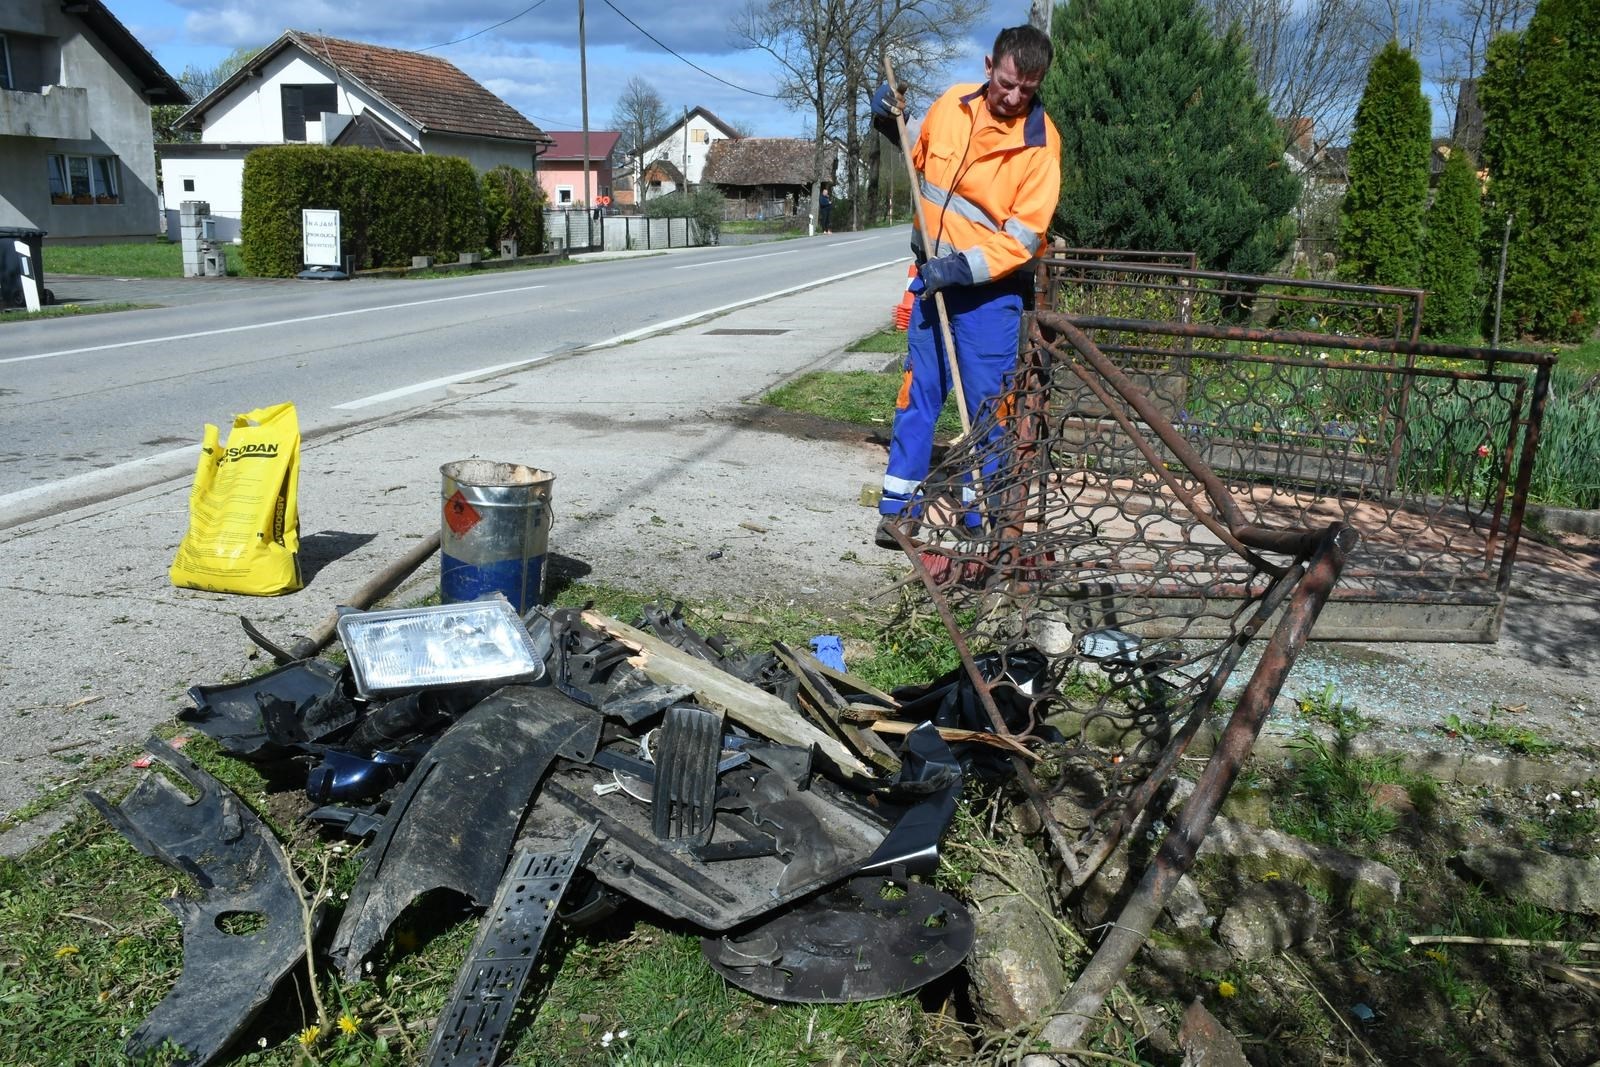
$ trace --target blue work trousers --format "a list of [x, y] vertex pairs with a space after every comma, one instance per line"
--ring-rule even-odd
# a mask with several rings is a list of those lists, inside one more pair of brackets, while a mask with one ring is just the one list
[[[882, 515], [920, 514], [919, 488], [929, 473], [936, 420], [953, 385], [933, 299], [922, 300], [919, 293], [910, 321], [905, 376], [897, 404], [880, 507]], [[969, 419], [975, 429], [997, 404], [1016, 365], [1023, 303], [1016, 286], [1007, 281], [976, 286], [957, 286], [944, 290]], [[998, 464], [998, 451], [987, 447], [983, 475], [991, 476]], [[967, 511], [967, 524], [976, 525], [981, 519], [975, 511]], [[991, 443], [1000, 436], [1001, 428], [996, 422], [988, 435]], [[913, 292], [921, 289], [919, 278], [912, 283]], [[965, 503], [972, 504], [971, 491], [965, 491]]]

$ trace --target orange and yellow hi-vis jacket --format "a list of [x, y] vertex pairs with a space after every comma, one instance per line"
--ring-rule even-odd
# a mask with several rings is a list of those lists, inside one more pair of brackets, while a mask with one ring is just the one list
[[931, 106], [914, 135], [911, 158], [920, 174], [923, 217], [930, 233], [912, 238], [928, 259], [958, 251], [965, 257], [976, 285], [1006, 277], [1043, 254], [1046, 234], [1060, 194], [1060, 136], [1036, 95], [1027, 114], [1009, 119], [995, 118], [987, 108], [983, 84], [953, 86]]

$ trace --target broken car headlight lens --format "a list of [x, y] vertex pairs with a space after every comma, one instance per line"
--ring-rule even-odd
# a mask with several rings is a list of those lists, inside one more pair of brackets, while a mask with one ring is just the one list
[[428, 607], [344, 614], [337, 622], [337, 632], [347, 651], [358, 693], [368, 698], [407, 691], [468, 683], [534, 681], [544, 674], [544, 661], [535, 651], [529, 633], [508, 601], [500, 599]]

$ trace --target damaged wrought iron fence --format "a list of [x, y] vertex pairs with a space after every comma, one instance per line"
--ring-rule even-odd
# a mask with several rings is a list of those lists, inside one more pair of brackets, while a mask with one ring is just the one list
[[1020, 753], [1011, 759], [1071, 884], [1082, 885], [1140, 821], [1213, 711], [1249, 643], [1264, 632], [1271, 635], [1199, 781], [1138, 891], [1067, 998], [1067, 1018], [1087, 1023], [1140, 944], [1172, 885], [1189, 865], [1358, 539], [1343, 514], [1271, 513], [1250, 506], [1222, 480], [1153, 394], [1065, 316], [1039, 311], [1010, 389], [950, 451], [924, 485], [923, 508], [890, 526], [913, 563], [916, 580], [950, 633], [974, 692], [1000, 737], [1038, 739], [1046, 719], [1068, 739], [1052, 791], [1072, 804], [1050, 803]]
[[1418, 341], [1425, 296], [1422, 290], [1194, 269], [1171, 260], [1186, 253], [1153, 253], [1119, 250], [1065, 249], [1042, 260], [1039, 267], [1043, 309], [1071, 314], [1279, 328]]
[[[1319, 638], [1494, 641], [1497, 635], [1515, 561], [1554, 356], [1543, 354], [1208, 324], [1077, 316], [1072, 319], [1105, 355], [1145, 391], [1165, 419], [1229, 485], [1229, 494], [1251, 524], [1311, 527], [1339, 520], [1360, 529], [1364, 547], [1350, 562], [1334, 604], [1319, 623]], [[1232, 579], [1220, 569], [1208, 596], [1225, 595]], [[1080, 463], [1098, 462], [1093, 452], [1083, 453]]]

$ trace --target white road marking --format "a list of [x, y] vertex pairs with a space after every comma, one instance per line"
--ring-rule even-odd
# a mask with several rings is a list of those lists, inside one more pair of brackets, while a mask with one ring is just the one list
[[366, 308], [355, 309], [189, 333], [48, 352], [24, 356], [0, 358], [0, 365], [35, 360], [186, 340], [377, 312], [381, 312], [444, 302], [530, 291], [547, 287], [542, 284], [475, 293], [461, 294]]
[[625, 343], [707, 317], [798, 292], [821, 285], [852, 277], [888, 266], [906, 262], [912, 257], [904, 255], [893, 259], [828, 277], [814, 280], [780, 290], [712, 308], [706, 309], [623, 333], [608, 339], [585, 346], [577, 351], [588, 351]]
[[874, 239], [871, 237], [864, 237], [845, 241], [831, 243], [823, 247], [832, 248], [842, 247], [859, 243]]
[[0, 515], [27, 501], [56, 492], [116, 476], [116, 481], [123, 481], [122, 476], [143, 468], [157, 466], [188, 456], [192, 462], [197, 458], [200, 445], [198, 439], [195, 444], [187, 447], [170, 450], [107, 467], [99, 468], [52, 482], [39, 485], [0, 496]]
[[796, 248], [784, 251], [741, 257], [736, 257], [718, 260], [692, 263], [671, 268], [675, 270], [694, 269], [710, 266], [732, 263], [741, 263], [761, 259], [793, 254], [805, 250]]
[[382, 393], [335, 405], [333, 410], [354, 410], [481, 376], [532, 365], [551, 358], [547, 355], [475, 369], [398, 388]]

